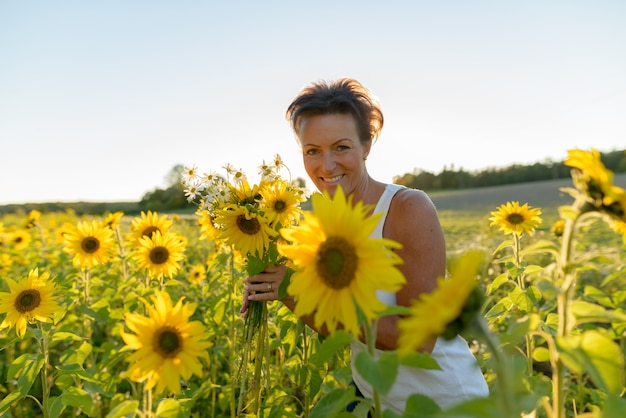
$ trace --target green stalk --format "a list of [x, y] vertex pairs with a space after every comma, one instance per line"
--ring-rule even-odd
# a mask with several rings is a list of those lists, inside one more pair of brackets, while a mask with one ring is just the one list
[[125, 252], [119, 226], [117, 226], [114, 230], [116, 240], [118, 245], [122, 268], [122, 278], [124, 283], [128, 280], [128, 261]]
[[[231, 282], [231, 301], [230, 305], [231, 311], [231, 325], [230, 329], [231, 333], [231, 341], [230, 339], [231, 348], [229, 351], [229, 363], [231, 366], [231, 374], [232, 376], [235, 369], [235, 358], [234, 353], [236, 341], [236, 329], [235, 324], [237, 320], [236, 315], [235, 303], [232, 300], [232, 296], [236, 292], [234, 260], [234, 255], [232, 251], [229, 258], [229, 267]], [[231, 418], [235, 418], [239, 409], [236, 404], [236, 389], [237, 381], [233, 378], [231, 381], [230, 406]], [[245, 359], [245, 353], [243, 358]]]
[[[375, 354], [375, 342], [377, 323], [377, 319], [369, 326], [365, 326], [365, 332], [366, 342], [369, 354], [374, 358]], [[378, 418], [382, 418], [382, 414], [379, 394], [375, 388], [372, 388], [373, 393], [374, 409], [374, 413], [373, 417]]]
[[[236, 414], [231, 417], [238, 416], [242, 413], [245, 394], [247, 391], [247, 368], [249, 347], [251, 343], [251, 339], [247, 338], [244, 344], [243, 351], [241, 362], [237, 375], [240, 382], [239, 398], [237, 403]], [[234, 398], [235, 388], [233, 384], [233, 402]], [[233, 383], [238, 379], [232, 379]]]
[[[215, 390], [211, 390], [211, 416], [215, 416], [217, 404], [217, 391]], [[211, 367], [211, 374], [212, 382], [217, 382], [217, 369], [216, 362], [211, 362], [210, 369]]]
[[44, 331], [43, 326], [39, 321], [38, 324], [41, 333], [41, 337], [39, 341], [42, 355], [43, 355], [44, 363], [41, 370], [42, 392], [42, 401], [41, 406], [43, 413], [44, 418], [49, 418], [49, 410], [48, 406], [50, 389], [48, 383], [48, 364], [49, 366], [48, 345], [46, 335]]
[[82, 270], [83, 276], [83, 294], [84, 304], [89, 307], [90, 299], [90, 272], [89, 268], [86, 268]]
[[[90, 276], [91, 276], [89, 267], [82, 270], [83, 288], [83, 303], [85, 307], [90, 307]], [[83, 315], [82, 328], [83, 326], [83, 337], [87, 339], [91, 337], [92, 333], [92, 329], [90, 325], [90, 317], [87, 315]]]
[[[525, 279], [524, 274], [520, 274], [520, 269], [522, 264], [521, 249], [521, 235], [515, 233], [513, 234], [514, 240], [514, 248], [515, 264], [517, 269], [517, 273], [516, 278], [521, 291], [525, 291]], [[533, 370], [533, 364], [532, 353], [534, 349], [534, 340], [531, 334], [526, 333], [525, 337], [527, 369], [528, 374], [532, 376]]]
[[[569, 263], [571, 255], [573, 239], [577, 219], [567, 219], [562, 238], [562, 242], [560, 264], [560, 272], [563, 278], [559, 294], [557, 296], [557, 305], [558, 323], [557, 338], [565, 338], [569, 336], [573, 324], [569, 324], [570, 314], [570, 305], [573, 294], [576, 276], [575, 272], [570, 271]], [[552, 350], [554, 358], [550, 358], [553, 370], [552, 380], [553, 402], [553, 418], [565, 418], [565, 367], [560, 357], [558, 350]]]
[[[308, 339], [307, 326], [302, 327], [303, 341], [303, 368], [308, 368], [309, 366], [308, 362], [309, 358], [309, 350]], [[304, 391], [304, 418], [308, 418], [309, 416], [310, 401], [308, 391]], [[302, 372], [300, 375], [302, 376]]]
[[265, 350], [265, 341], [268, 327], [267, 320], [267, 306], [265, 301], [259, 302], [259, 315], [260, 323], [258, 324], [255, 357], [255, 363], [253, 387], [254, 405], [254, 412], [258, 417], [258, 413], [261, 403], [261, 380], [263, 361]]
[[519, 287], [523, 291], [525, 288], [523, 275], [518, 272], [521, 266], [521, 237], [517, 233], [513, 233], [514, 242], [513, 251], [514, 251], [515, 265], [517, 269], [516, 279]]
[[486, 322], [481, 316], [475, 315], [473, 321], [473, 328], [484, 341], [494, 357], [495, 363], [494, 367], [496, 374], [496, 382], [498, 386], [500, 399], [502, 403], [503, 417], [514, 417], [514, 410], [513, 389], [511, 386], [512, 378], [509, 372], [509, 368], [507, 364], [506, 359], [500, 349], [499, 341], [489, 328]]
[[256, 342], [254, 359], [255, 365], [252, 387], [251, 386], [252, 394], [253, 406], [255, 413], [258, 412], [260, 396], [260, 383], [262, 360], [265, 353], [264, 345], [265, 335], [267, 331], [267, 307], [265, 301], [250, 301], [244, 327], [244, 336], [245, 340], [242, 358], [238, 374], [240, 381], [240, 394], [237, 410], [239, 414], [242, 412], [244, 398], [246, 397], [247, 373], [249, 358], [250, 347]]
[[152, 415], [152, 391], [151, 389], [149, 390], [144, 387], [148, 384], [144, 382], [143, 387], [143, 411], [144, 417], [151, 417]]

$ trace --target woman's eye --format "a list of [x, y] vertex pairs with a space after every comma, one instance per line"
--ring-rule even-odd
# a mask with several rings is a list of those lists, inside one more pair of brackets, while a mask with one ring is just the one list
[[306, 150], [305, 153], [307, 155], [316, 155], [318, 152], [318, 150], [314, 149], [308, 149], [310, 150]]
[[340, 145], [336, 148], [341, 151], [349, 149], [350, 147], [346, 145]]

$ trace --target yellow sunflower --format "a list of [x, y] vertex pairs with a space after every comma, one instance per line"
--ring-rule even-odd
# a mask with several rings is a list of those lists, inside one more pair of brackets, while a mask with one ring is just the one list
[[397, 292], [405, 282], [405, 278], [395, 266], [403, 262], [391, 249], [402, 247], [399, 243], [386, 239], [370, 237], [378, 222], [381, 215], [368, 216], [369, 207], [360, 202], [353, 205], [352, 196], [347, 199], [339, 186], [332, 200], [326, 192], [312, 196], [313, 212], [305, 212], [299, 226], [281, 229], [281, 234], [289, 243], [279, 242], [278, 251], [293, 262], [295, 270], [287, 290], [296, 300], [295, 313], [300, 317], [314, 312], [315, 327], [321, 327], [325, 324], [331, 334], [339, 325], [357, 337], [360, 331], [357, 309], [361, 310], [369, 322], [387, 306], [376, 297], [376, 290]]
[[170, 296], [167, 292], [162, 291], [151, 297], [152, 304], [142, 298], [148, 312], [148, 317], [135, 313], [125, 313], [125, 324], [133, 334], [121, 330], [121, 335], [128, 348], [136, 351], [125, 360], [130, 363], [127, 375], [133, 381], [146, 382], [146, 389], [150, 390], [156, 386], [155, 394], [159, 395], [167, 389], [172, 393], [181, 394], [180, 379], [189, 380], [193, 374], [201, 378], [202, 370], [201, 358], [209, 361], [207, 349], [211, 344], [206, 340], [207, 332], [203, 324], [198, 321], [188, 321], [196, 308], [196, 303], [184, 303], [182, 296], [173, 307]]
[[220, 231], [219, 238], [224, 239], [226, 243], [241, 251], [242, 253], [256, 255], [260, 257], [269, 246], [270, 238], [278, 235], [278, 232], [273, 229], [270, 225], [269, 220], [258, 212], [254, 212], [250, 210], [245, 206], [230, 205], [217, 211], [216, 216], [215, 223], [221, 226]]
[[451, 277], [447, 279], [439, 278], [437, 287], [433, 292], [421, 294], [418, 300], [413, 301], [410, 308], [411, 312], [409, 316], [398, 321], [398, 328], [400, 333], [398, 341], [398, 350], [402, 353], [407, 353], [416, 350], [430, 340], [443, 334], [447, 326], [460, 315], [467, 301], [477, 284], [475, 277], [479, 267], [484, 258], [484, 254], [479, 251], [470, 251], [460, 258], [451, 270]]
[[82, 268], [86, 268], [105, 263], [111, 260], [115, 249], [115, 242], [112, 230], [105, 226], [100, 222], [93, 220], [91, 221], [80, 221], [77, 226], [73, 226], [66, 231], [64, 235], [65, 246], [63, 250], [70, 255], [74, 255], [73, 260], [73, 264]]
[[245, 177], [243, 177], [234, 184], [229, 184], [229, 201], [232, 203], [243, 206], [247, 204], [256, 204], [260, 198], [260, 189], [264, 186], [264, 182], [262, 181], [258, 184], [251, 185]]
[[520, 206], [518, 201], [512, 201], [500, 206], [496, 211], [491, 212], [492, 217], [488, 219], [492, 221], [490, 226], [499, 226], [499, 230], [507, 234], [516, 234], [520, 235], [525, 232], [532, 236], [535, 229], [542, 221], [539, 215], [543, 212], [538, 208], [532, 208], [526, 203]]
[[195, 264], [191, 269], [189, 272], [188, 277], [189, 282], [194, 283], [196, 284], [201, 282], [202, 280], [206, 278], [206, 268], [201, 264]]
[[302, 192], [290, 186], [288, 182], [277, 179], [267, 184], [260, 192], [262, 199], [261, 207], [271, 223], [279, 223], [284, 226], [297, 224], [301, 216], [302, 211], [299, 205], [307, 199]]
[[68, 222], [64, 222], [62, 225], [54, 229], [55, 242], [58, 244], [63, 245], [65, 242], [66, 237], [69, 233], [73, 231], [75, 227], [72, 223]]
[[172, 233], [161, 234], [158, 230], [151, 237], [145, 236], [138, 239], [138, 243], [133, 258], [141, 269], [147, 269], [151, 277], [158, 277], [162, 275], [165, 277], [171, 277], [177, 272], [180, 267], [179, 262], [184, 259], [184, 254], [186, 243], [178, 234]]
[[9, 240], [10, 243], [16, 251], [22, 251], [29, 247], [30, 243], [32, 242], [32, 238], [31, 233], [27, 230], [22, 229], [18, 229], [11, 232]]
[[618, 186], [611, 186], [611, 187], [604, 196], [602, 205], [601, 206], [601, 212], [605, 213], [611, 218], [620, 222], [626, 221], [626, 191]]
[[0, 255], [0, 274], [4, 275], [8, 273], [14, 261], [12, 257], [8, 254], [7, 253], [3, 253], [1, 254]]
[[27, 277], [17, 282], [9, 278], [5, 278], [10, 290], [9, 293], [0, 292], [0, 314], [7, 313], [6, 317], [0, 325], [0, 329], [15, 326], [16, 332], [19, 337], [23, 338], [28, 323], [33, 323], [35, 320], [43, 322], [50, 322], [53, 315], [60, 310], [60, 307], [55, 299], [54, 293], [55, 289], [54, 284], [48, 280], [50, 275], [49, 272], [43, 272], [40, 276], [37, 267], [29, 272]]
[[105, 226], [113, 230], [114, 230], [118, 227], [120, 220], [124, 217], [124, 213], [120, 211], [116, 211], [118, 212], [108, 213], [106, 216], [103, 222], [104, 226]]
[[198, 222], [200, 226], [201, 236], [200, 234], [200, 239], [207, 239], [212, 240], [216, 239], [219, 235], [220, 231], [214, 223], [214, 217], [206, 210], [202, 210]]
[[40, 224], [41, 212], [37, 210], [31, 210], [29, 213], [27, 222], [26, 226], [27, 228], [31, 228], [35, 227]]
[[564, 162], [565, 165], [575, 168], [577, 172], [573, 173], [572, 177], [577, 188], [584, 192], [593, 200], [602, 200], [607, 192], [611, 189], [613, 181], [613, 173], [607, 169], [601, 160], [601, 156], [600, 152], [592, 148], [590, 152], [578, 149], [569, 150], [568, 155]]
[[150, 211], [146, 213], [142, 211], [140, 217], [136, 217], [132, 220], [131, 227], [131, 237], [130, 239], [131, 243], [136, 244], [140, 237], [151, 237], [154, 232], [158, 231], [164, 236], [170, 229], [173, 223], [173, 220], [168, 219], [167, 215], [160, 215], [156, 212]]
[[558, 219], [552, 226], [551, 231], [554, 236], [558, 238], [562, 236], [564, 232], [565, 224], [565, 220], [561, 219]]

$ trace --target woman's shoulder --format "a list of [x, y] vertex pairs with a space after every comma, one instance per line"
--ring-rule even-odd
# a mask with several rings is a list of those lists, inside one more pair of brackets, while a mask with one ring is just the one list
[[397, 191], [391, 203], [385, 223], [385, 236], [396, 240], [403, 243], [406, 247], [428, 246], [432, 247], [434, 242], [443, 242], [442, 237], [443, 232], [437, 211], [430, 197], [423, 190], [404, 188]]
[[397, 187], [398, 189], [392, 201], [392, 206], [399, 210], [421, 210], [434, 211], [435, 208], [434, 204], [428, 194], [422, 190], [418, 189], [414, 189], [399, 185], [394, 185], [391, 187]]

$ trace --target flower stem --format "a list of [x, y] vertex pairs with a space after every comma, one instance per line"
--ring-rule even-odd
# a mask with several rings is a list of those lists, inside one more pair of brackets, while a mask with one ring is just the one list
[[513, 235], [514, 241], [514, 245], [513, 249], [514, 253], [515, 265], [517, 269], [516, 279], [520, 290], [524, 290], [525, 287], [523, 274], [520, 274], [521, 262], [521, 236], [515, 232]]
[[[514, 246], [513, 248], [515, 261], [515, 265], [517, 269], [516, 280], [521, 291], [525, 291], [525, 274], [521, 273], [522, 260], [521, 251], [521, 234], [515, 233], [513, 234], [514, 242]], [[534, 341], [533, 336], [528, 333], [525, 336], [525, 341], [527, 369], [527, 374], [532, 375], [533, 371], [533, 362], [532, 355], [534, 348]]]
[[121, 260], [122, 273], [122, 277], [124, 282], [128, 279], [128, 262], [123, 244], [123, 240], [121, 234], [119, 226], [116, 226], [114, 230], [116, 240], [118, 244], [120, 258]]
[[143, 411], [144, 417], [151, 417], [152, 415], [152, 390], [150, 389], [146, 389], [146, 387], [147, 383], [144, 383], [143, 394]]
[[49, 396], [50, 389], [48, 383], [48, 367], [49, 363], [48, 348], [48, 344], [45, 331], [44, 332], [43, 326], [39, 321], [38, 324], [41, 333], [41, 337], [39, 341], [40, 345], [41, 352], [43, 357], [44, 363], [41, 370], [42, 394], [42, 401], [41, 405], [43, 412], [44, 418], [49, 418], [49, 410], [48, 406]]
[[[240, 407], [236, 402], [236, 391], [237, 379], [231, 379], [230, 406], [231, 418], [235, 418]], [[234, 357], [235, 350], [239, 347], [235, 347], [236, 341], [236, 326], [230, 326], [231, 333], [231, 337], [230, 341], [231, 347], [229, 351], [229, 363], [233, 372], [235, 369], [235, 355]], [[234, 295], [236, 291], [234, 260], [234, 254], [232, 251], [229, 258], [229, 269], [231, 281], [231, 290], [230, 294]], [[231, 298], [230, 308], [231, 306], [231, 320], [232, 324], [236, 324], [236, 310], [234, 301]], [[245, 352], [243, 358], [245, 360]]]
[[[569, 263], [571, 255], [574, 232], [578, 216], [574, 219], [567, 219], [565, 225], [562, 240], [560, 264], [560, 272], [563, 279], [559, 293], [557, 296], [557, 308], [558, 322], [557, 337], [564, 338], [569, 336], [573, 324], [570, 324], [570, 307], [576, 276], [575, 272], [570, 271]], [[558, 350], [552, 350], [551, 362], [553, 370], [552, 378], [553, 418], [565, 418], [565, 367], [560, 357]]]
[[265, 301], [259, 302], [260, 308], [260, 322], [258, 325], [256, 344], [254, 378], [253, 386], [254, 398], [254, 413], [258, 415], [258, 412], [260, 408], [261, 400], [261, 380], [263, 360], [265, 354], [267, 327], [267, 306]]
[[[374, 358], [375, 354], [375, 346], [377, 323], [377, 319], [369, 326], [365, 326], [365, 332], [366, 342], [369, 354]], [[375, 388], [372, 388], [374, 405], [374, 413], [373, 417], [378, 418], [382, 417], [380, 398], [379, 394]]]
[[83, 301], [85, 305], [85, 306], [89, 306], [90, 302], [90, 271], [88, 268], [84, 268], [82, 272], [83, 284]]
[[[308, 361], [309, 359], [308, 350], [309, 352], [309, 344], [308, 337], [307, 326], [302, 327], [303, 341], [303, 367], [305, 368], [309, 367]], [[310, 401], [308, 391], [304, 391], [304, 418], [308, 418], [309, 416]]]
[[499, 396], [502, 403], [502, 408], [503, 416], [508, 417], [514, 417], [514, 410], [513, 389], [511, 386], [512, 378], [509, 372], [509, 366], [499, 346], [499, 341], [489, 328], [484, 318], [476, 315], [473, 321], [473, 328], [484, 341], [494, 357], [495, 363], [494, 368], [496, 372], [496, 380], [498, 387]]
[[[84, 307], [88, 308], [90, 305], [90, 281], [91, 273], [89, 268], [85, 268], [82, 270], [83, 288], [83, 301]], [[88, 340], [90, 339], [93, 333], [91, 322], [91, 316], [85, 314], [82, 318], [82, 333], [84, 338]]]

